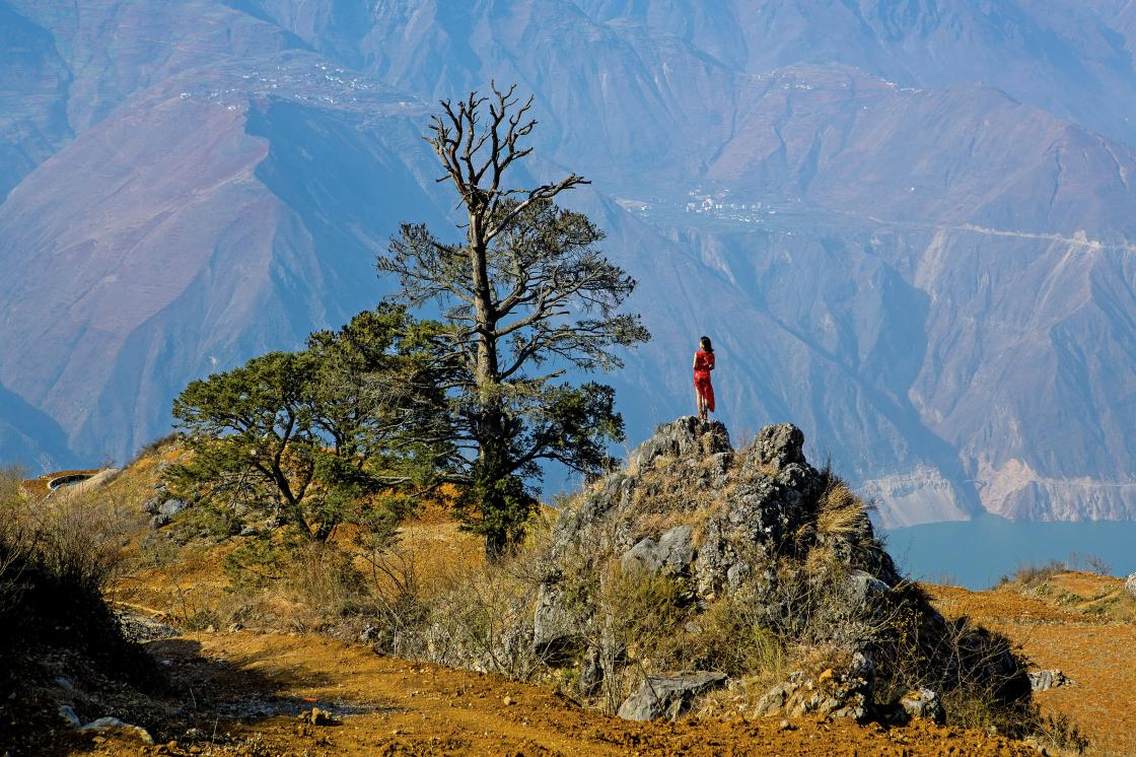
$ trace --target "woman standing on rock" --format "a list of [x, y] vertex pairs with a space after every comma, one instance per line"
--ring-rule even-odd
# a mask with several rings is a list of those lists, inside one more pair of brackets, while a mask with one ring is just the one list
[[711, 381], [711, 372], [715, 366], [715, 356], [710, 338], [703, 335], [700, 339], [700, 347], [694, 356], [693, 365], [694, 376], [693, 381], [696, 392], [696, 401], [699, 418], [705, 422], [708, 418], [708, 412], [713, 412], [715, 408], [714, 390]]

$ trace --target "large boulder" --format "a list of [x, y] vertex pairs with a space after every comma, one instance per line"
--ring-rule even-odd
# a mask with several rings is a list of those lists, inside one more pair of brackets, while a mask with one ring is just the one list
[[1136, 572], [1134, 572], [1128, 576], [1125, 585], [1126, 591], [1131, 597], [1136, 598]]
[[152, 528], [157, 529], [169, 524], [177, 514], [185, 510], [188, 505], [184, 500], [165, 497], [153, 497], [144, 504], [144, 509], [153, 514], [150, 522]]
[[803, 452], [804, 438], [803, 432], [793, 424], [783, 423], [764, 427], [759, 433], [755, 445], [756, 459], [759, 464], [771, 466], [775, 469], [780, 469], [790, 464], [805, 464], [805, 457]]
[[641, 570], [652, 573], [663, 573], [677, 574], [684, 573], [694, 558], [693, 531], [690, 525], [680, 525], [668, 530], [659, 537], [657, 541], [648, 537], [635, 544], [631, 549], [624, 553], [621, 559], [621, 567], [626, 572]]
[[187, 507], [187, 503], [183, 500], [176, 498], [167, 498], [158, 506], [157, 511], [160, 514], [172, 517], [182, 511]]
[[622, 703], [617, 713], [619, 717], [630, 720], [644, 721], [665, 717], [672, 719], [687, 711], [697, 696], [725, 684], [727, 676], [721, 673], [711, 672], [687, 672], [671, 674], [647, 676], [637, 690]]

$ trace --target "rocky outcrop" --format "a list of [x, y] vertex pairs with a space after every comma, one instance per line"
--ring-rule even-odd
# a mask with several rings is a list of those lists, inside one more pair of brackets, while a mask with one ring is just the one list
[[[811, 714], [863, 720], [883, 711], [908, 713], [896, 719], [940, 718], [939, 692], [965, 677], [988, 681], [1005, 698], [1029, 697], [1030, 686], [1020, 663], [1002, 637], [944, 620], [917, 589], [902, 581], [893, 562], [877, 539], [863, 504], [831, 472], [817, 470], [805, 459], [803, 433], [790, 423], [767, 426], [744, 449], [734, 450], [725, 426], [687, 416], [659, 427], [655, 435], [630, 454], [627, 468], [596, 481], [558, 516], [541, 561], [545, 571], [532, 612], [531, 651], [553, 667], [574, 667], [582, 696], [638, 678], [619, 711], [630, 718], [674, 716], [704, 689], [666, 670], [667, 643], [689, 644], [704, 670], [729, 657], [722, 650], [755, 644], [754, 639], [830, 650], [837, 662], [811, 672], [799, 670], [762, 697], [758, 712], [789, 717]], [[904, 679], [922, 683], [906, 702], [875, 702], [874, 689], [881, 668], [895, 691], [894, 665], [909, 665]], [[642, 629], [662, 614], [676, 624], [653, 632], [667, 639], [644, 639]], [[747, 662], [727, 662], [738, 675], [745, 675]], [[637, 603], [647, 606], [646, 618], [632, 618]], [[641, 646], [655, 643], [655, 653], [643, 660]], [[690, 664], [679, 654], [674, 662]]]
[[148, 499], [143, 505], [143, 511], [151, 515], [150, 524], [152, 528], [157, 529], [169, 524], [175, 516], [187, 508], [188, 504], [184, 500], [169, 496], [163, 487], [155, 496]]
[[1136, 571], [1128, 576], [1125, 584], [1125, 588], [1127, 592], [1131, 597], [1136, 598]]
[[681, 574], [692, 563], [694, 555], [694, 547], [692, 539], [692, 528], [688, 525], [681, 525], [668, 530], [659, 537], [657, 541], [647, 537], [637, 543], [621, 557], [620, 564], [624, 571], [642, 570], [655, 573], [666, 572], [673, 574]]
[[[767, 425], [748, 449], [735, 453], [724, 425], [687, 416], [659, 427], [655, 435], [632, 453], [627, 471], [613, 474], [597, 483], [576, 508], [562, 512], [553, 532], [550, 559], [553, 568], [542, 588], [536, 613], [534, 645], [542, 651], [568, 649], [588, 620], [577, 616], [564, 604], [557, 567], [570, 560], [570, 553], [589, 553], [598, 548], [615, 552], [622, 569], [661, 573], [686, 579], [695, 602], [705, 603], [753, 578], [756, 570], [780, 554], [796, 554], [803, 549], [796, 538], [822, 539], [835, 555], [846, 557], [851, 573], [843, 579], [849, 607], [869, 603], [898, 582], [898, 573], [885, 552], [853, 554], [845, 542], [872, 540], [871, 522], [864, 515], [842, 534], [815, 534], [816, 510], [826, 479], [804, 459], [802, 431], [790, 424]], [[686, 521], [655, 533], [643, 526], [652, 517]], [[759, 576], [775, 594], [775, 576]]]
[[927, 688], [921, 688], [910, 692], [901, 697], [898, 704], [906, 719], [911, 720], [922, 719], [941, 724], [945, 721], [946, 713], [937, 693]]
[[149, 616], [129, 610], [119, 608], [113, 612], [123, 637], [130, 641], [142, 643], [163, 639], [172, 638], [180, 634], [177, 629], [167, 624], [160, 622]]
[[540, 585], [533, 625], [533, 645], [535, 653], [549, 660], [556, 660], [567, 657], [580, 647], [582, 628], [576, 617], [569, 609], [560, 587], [554, 581], [546, 581]]

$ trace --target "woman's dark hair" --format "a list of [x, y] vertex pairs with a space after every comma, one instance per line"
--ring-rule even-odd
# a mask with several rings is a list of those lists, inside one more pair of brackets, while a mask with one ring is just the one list
[[702, 336], [700, 339], [700, 345], [703, 350], [707, 352], [713, 353], [713, 349], [711, 341], [708, 336]]

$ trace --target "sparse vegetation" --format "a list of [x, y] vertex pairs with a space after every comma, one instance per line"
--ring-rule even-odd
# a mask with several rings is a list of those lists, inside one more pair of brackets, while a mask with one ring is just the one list
[[[624, 567], [611, 547], [622, 526], [614, 523], [593, 541], [549, 564], [549, 549], [556, 537], [546, 518], [538, 518], [518, 551], [490, 564], [473, 554], [473, 538], [436, 519], [446, 503], [427, 503], [428, 521], [410, 521], [399, 540], [374, 542], [366, 529], [345, 525], [325, 543], [301, 539], [281, 552], [275, 576], [258, 582], [248, 570], [231, 570], [225, 582], [221, 568], [238, 545], [264, 545], [264, 539], [204, 536], [194, 507], [184, 513], [170, 527], [141, 537], [134, 567], [154, 590], [131, 597], [142, 585], [135, 577], [115, 594], [166, 610], [168, 619], [189, 632], [240, 628], [325, 633], [366, 642], [388, 654], [503, 674], [512, 679], [553, 684], [566, 698], [611, 712], [635, 689], [645, 673], [670, 670], [717, 670], [732, 677], [731, 688], [707, 695], [697, 711], [704, 717], [750, 713], [768, 689], [798, 669], [815, 676], [845, 664], [840, 634], [874, 639], [877, 696], [883, 701], [919, 684], [939, 691], [951, 725], [979, 729], [993, 726], [1006, 735], [1031, 735], [1038, 743], [1076, 751], [1085, 738], [1071, 722], [1042, 717], [1033, 706], [1008, 707], [996, 676], [974, 674], [984, 663], [997, 664], [1016, 654], [1005, 639], [963, 619], [948, 621], [948, 635], [929, 633], [918, 608], [926, 600], [918, 588], [904, 583], [891, 590], [906, 599], [884, 613], [856, 611], [841, 590], [854, 566], [879, 566], [887, 555], [865, 528], [865, 506], [831, 472], [823, 472], [812, 529], [795, 528], [785, 534], [785, 553], [762, 563], [756, 553], [747, 558], [755, 568], [746, 581], [708, 601], [693, 594], [688, 579]], [[648, 469], [643, 490], [687, 504], [672, 510], [645, 496], [635, 503], [642, 510], [633, 539], [655, 537], [680, 525], [708, 537], [732, 493], [711, 496], [692, 476], [715, 475], [716, 467], [700, 460], [694, 474], [678, 456]], [[551, 567], [561, 572], [561, 587], [594, 617], [605, 619], [584, 628], [582, 645], [568, 652], [572, 665], [532, 646], [533, 612]], [[150, 481], [130, 470], [109, 488], [145, 497]], [[605, 489], [602, 481], [561, 506], [571, 512]], [[120, 521], [120, 537], [140, 525], [137, 515]], [[153, 474], [155, 462], [145, 458], [138, 467]], [[447, 532], [443, 557], [434, 536]], [[167, 448], [158, 454], [169, 461], [181, 454]], [[1007, 671], [1003, 684], [1017, 680], [1017, 668]]]
[[118, 625], [102, 594], [120, 566], [126, 530], [106, 504], [91, 495], [53, 498], [49, 503], [32, 502], [19, 495], [19, 472], [11, 469], [0, 472], [0, 659], [16, 660], [15, 650], [38, 644], [54, 644], [81, 652], [105, 666], [126, 670], [146, 668], [145, 657], [119, 636]]
[[1012, 575], [1002, 575], [994, 588], [1016, 587], [1026, 589], [1036, 589], [1043, 586], [1054, 577], [1063, 573], [1082, 572], [1103, 576], [1111, 574], [1111, 568], [1104, 560], [1094, 555], [1084, 555], [1072, 553], [1067, 560], [1053, 560], [1040, 565], [1028, 564], [1021, 567]]

